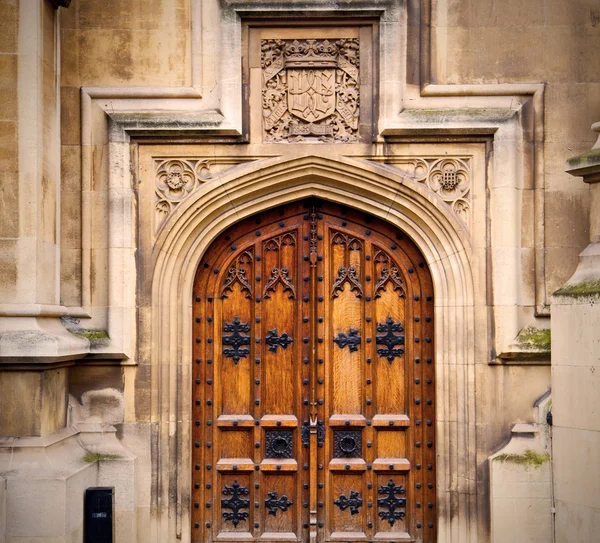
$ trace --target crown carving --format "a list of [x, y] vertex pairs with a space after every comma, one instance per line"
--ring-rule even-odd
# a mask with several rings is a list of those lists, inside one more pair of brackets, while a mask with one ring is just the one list
[[333, 68], [337, 67], [338, 55], [338, 49], [336, 45], [326, 40], [308, 39], [304, 41], [295, 40], [291, 43], [286, 44], [284, 50], [285, 66], [291, 68], [295, 67], [298, 68], [310, 67]]

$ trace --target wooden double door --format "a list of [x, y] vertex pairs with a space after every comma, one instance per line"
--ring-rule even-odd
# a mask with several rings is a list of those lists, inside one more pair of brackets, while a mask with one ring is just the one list
[[414, 243], [388, 224], [365, 214], [320, 201], [306, 201], [275, 209], [243, 221], [222, 234], [207, 252], [198, 269], [194, 289], [193, 314], [194, 358], [193, 362], [192, 541], [344, 542], [349, 541], [436, 541], [435, 426], [433, 343], [433, 292], [430, 272]]

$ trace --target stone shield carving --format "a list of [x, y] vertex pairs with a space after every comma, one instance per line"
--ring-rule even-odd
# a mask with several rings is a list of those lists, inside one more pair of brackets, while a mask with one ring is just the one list
[[359, 111], [359, 41], [355, 38], [330, 40], [261, 40], [261, 62], [263, 77], [262, 99], [263, 103], [263, 124], [266, 141], [273, 142], [319, 141], [328, 142], [357, 142]]
[[288, 70], [288, 109], [294, 116], [311, 123], [321, 120], [333, 114], [335, 110], [335, 70], [323, 68], [324, 69], [294, 69]]

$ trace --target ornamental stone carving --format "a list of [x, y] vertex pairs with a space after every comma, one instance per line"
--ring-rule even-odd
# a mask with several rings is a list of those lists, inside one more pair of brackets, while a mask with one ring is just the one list
[[263, 81], [262, 98], [263, 123], [265, 142], [355, 142], [358, 138], [359, 104], [359, 40], [355, 38], [328, 39], [285, 40], [261, 40], [261, 62]]
[[470, 164], [472, 160], [468, 157], [437, 157], [417, 158], [396, 156], [394, 157], [372, 157], [368, 160], [375, 162], [383, 162], [394, 166], [402, 170], [404, 174], [415, 182], [424, 185], [442, 199], [468, 228], [471, 223], [471, 169]]
[[427, 184], [431, 190], [439, 196], [466, 225], [470, 225], [471, 201], [471, 185], [469, 159], [451, 158], [418, 160], [414, 181]]
[[169, 159], [154, 159], [155, 171], [154, 231], [157, 232], [164, 220], [181, 202], [185, 200], [205, 183], [210, 181], [224, 171], [241, 163], [255, 160], [255, 158], [221, 157], [215, 158], [182, 158], [178, 157]]

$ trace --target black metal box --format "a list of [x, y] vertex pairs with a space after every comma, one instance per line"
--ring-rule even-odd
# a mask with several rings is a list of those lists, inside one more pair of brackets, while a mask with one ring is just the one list
[[84, 543], [114, 543], [114, 487], [91, 487], [86, 489], [85, 493], [84, 508]]

